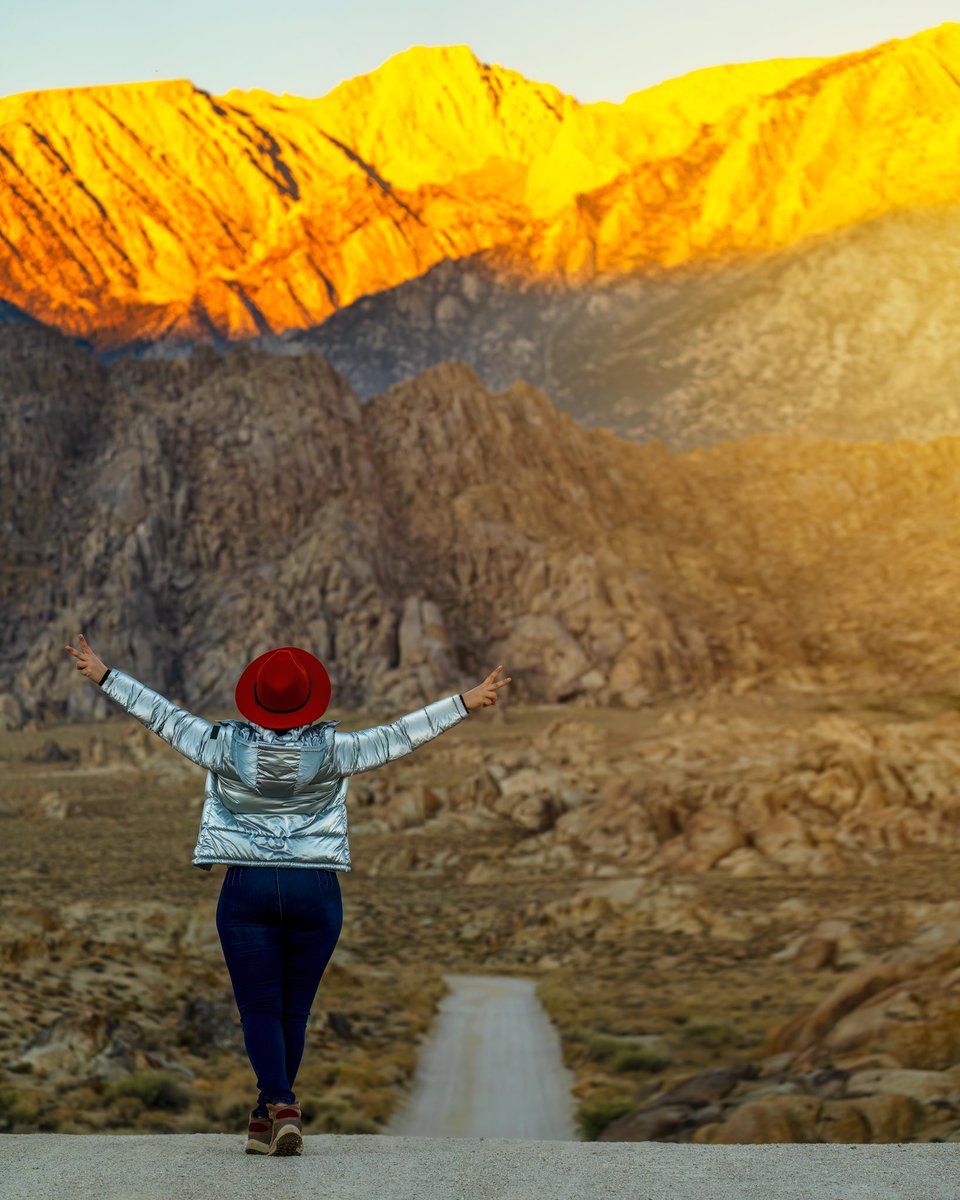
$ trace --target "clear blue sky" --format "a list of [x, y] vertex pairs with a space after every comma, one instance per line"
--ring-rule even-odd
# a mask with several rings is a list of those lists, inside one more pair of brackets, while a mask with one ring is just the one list
[[628, 93], [704, 66], [769, 58], [840, 54], [960, 18], [957, 0], [683, 0], [563, 0], [525, 4], [520, 0], [271, 0], [161, 0], [148, 4], [131, 0], [0, 0], [0, 96], [35, 89], [184, 77], [215, 93], [256, 87], [308, 97], [321, 96], [345, 79], [367, 72], [411, 45], [467, 44], [483, 60], [516, 70], [531, 79], [549, 82], [582, 101], [621, 101]]

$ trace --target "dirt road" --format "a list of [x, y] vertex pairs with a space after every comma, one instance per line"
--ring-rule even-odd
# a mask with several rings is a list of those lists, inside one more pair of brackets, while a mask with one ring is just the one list
[[384, 1130], [384, 1134], [435, 1137], [504, 1137], [537, 1140], [580, 1140], [573, 1117], [572, 1074], [563, 1066], [558, 1036], [535, 995], [533, 980], [512, 977], [449, 975], [445, 977], [452, 990], [440, 1003], [437, 1021], [422, 1045], [410, 1099]]

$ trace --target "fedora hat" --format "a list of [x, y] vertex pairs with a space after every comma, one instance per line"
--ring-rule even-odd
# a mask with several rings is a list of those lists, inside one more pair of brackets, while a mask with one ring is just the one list
[[268, 651], [253, 660], [243, 671], [236, 685], [235, 702], [239, 712], [251, 722], [270, 729], [287, 729], [309, 724], [317, 720], [327, 708], [331, 694], [331, 682], [323, 663], [309, 652], [297, 647], [285, 646]]

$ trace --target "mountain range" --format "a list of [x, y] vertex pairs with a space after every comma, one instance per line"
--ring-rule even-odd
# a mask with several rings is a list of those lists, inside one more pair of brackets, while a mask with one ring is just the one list
[[413, 47], [316, 99], [237, 90], [216, 97], [186, 79], [21, 93], [0, 101], [0, 321], [21, 313], [90, 343], [100, 356], [170, 356], [246, 340], [277, 353], [319, 348], [363, 399], [448, 358], [466, 362], [494, 390], [524, 378], [585, 425], [601, 425], [636, 441], [655, 435], [677, 450], [764, 431], [853, 438], [926, 437], [956, 430], [957, 363], [951, 347], [960, 315], [956, 291], [960, 25], [948, 24], [852, 54], [709, 68], [632, 94], [622, 103], [581, 104], [558, 89], [477, 58], [467, 46]]

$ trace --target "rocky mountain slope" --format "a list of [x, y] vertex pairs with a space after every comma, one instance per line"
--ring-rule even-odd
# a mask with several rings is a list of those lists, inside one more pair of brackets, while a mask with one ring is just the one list
[[0, 326], [3, 391], [0, 468], [7, 636], [0, 654], [0, 711], [7, 726], [106, 712], [109, 704], [71, 672], [62, 644], [82, 628], [104, 659], [194, 706], [230, 706], [237, 670], [258, 649], [289, 640], [312, 646], [332, 671], [335, 705], [364, 702], [389, 712], [472, 684], [498, 662], [507, 663], [517, 700], [642, 707], [658, 697], [763, 686], [951, 689], [957, 677], [959, 438], [867, 445], [769, 436], [673, 455], [656, 439], [638, 447], [603, 430], [585, 430], [523, 382], [492, 395], [463, 363], [443, 364], [362, 404], [342, 377], [320, 356], [280, 357], [241, 348], [174, 361], [119, 360], [108, 367], [49, 329]]
[[478, 256], [438, 265], [416, 279], [358, 300], [311, 330], [265, 335], [253, 343], [274, 352], [293, 354], [312, 348], [329, 359], [364, 399], [449, 358], [463, 360], [495, 391], [521, 378], [538, 387], [583, 427], [604, 427], [634, 441], [657, 437], [678, 451], [755, 434], [786, 433], [858, 440], [931, 437], [960, 431], [960, 288], [960, 213], [951, 207], [894, 213], [781, 251], [714, 265], [647, 274], [581, 289], [545, 290], [506, 283]]
[[703, 71], [630, 96], [624, 104], [582, 104], [551, 86], [477, 59], [466, 46], [410, 49], [317, 99], [233, 91], [219, 98], [186, 80], [21, 93], [0, 101], [0, 294], [32, 315], [107, 350], [163, 340], [234, 339], [312, 327], [359, 298], [412, 280], [442, 261], [482, 253], [505, 278], [553, 289], [774, 250], [900, 210], [955, 202], [956, 81], [960, 70], [960, 26], [949, 24], [908, 38], [828, 60], [786, 60]]

